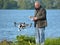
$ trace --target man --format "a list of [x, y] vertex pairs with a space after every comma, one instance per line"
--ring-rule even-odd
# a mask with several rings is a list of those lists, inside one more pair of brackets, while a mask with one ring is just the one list
[[45, 36], [44, 38], [45, 34], [44, 36], [45, 27], [47, 26], [46, 14], [46, 10], [40, 6], [42, 5], [37, 1], [35, 3], [35, 10], [36, 10], [35, 14], [33, 18], [34, 24], [35, 29], [36, 27], [36, 45], [44, 45], [44, 44]]

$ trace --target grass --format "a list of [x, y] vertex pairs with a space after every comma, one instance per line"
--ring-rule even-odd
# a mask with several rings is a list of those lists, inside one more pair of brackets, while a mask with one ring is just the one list
[[45, 45], [60, 45], [60, 38], [52, 38], [54, 39], [47, 38], [45, 41]]
[[[35, 38], [31, 36], [30, 37], [28, 36], [22, 35], [24, 36], [20, 35], [22, 36], [17, 36], [15, 41], [11, 42], [13, 41], [7, 41], [5, 40], [0, 42], [0, 45], [36, 45], [35, 40]], [[60, 38], [47, 38], [45, 41], [45, 45], [60, 45]]]

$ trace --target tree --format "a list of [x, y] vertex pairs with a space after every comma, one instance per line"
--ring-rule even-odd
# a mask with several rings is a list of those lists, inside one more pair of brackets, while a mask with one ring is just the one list
[[18, 5], [20, 9], [22, 9], [26, 8], [26, 0], [18, 0]]
[[4, 8], [3, 7], [3, 0], [0, 0], [0, 9]]
[[8, 6], [7, 9], [17, 9], [18, 8], [17, 3], [16, 1], [10, 1], [7, 6]]
[[45, 6], [45, 8], [50, 9], [56, 9], [60, 8], [60, 4], [59, 6], [60, 2], [59, 4], [60, 0], [42, 0], [43, 6]]
[[12, 0], [3, 0], [3, 9], [14, 9], [18, 8], [17, 3], [16, 1]]

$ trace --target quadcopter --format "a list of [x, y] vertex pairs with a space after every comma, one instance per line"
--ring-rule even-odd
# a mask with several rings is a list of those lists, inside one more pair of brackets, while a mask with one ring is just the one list
[[24, 22], [22, 23], [21, 21], [20, 23], [14, 22], [14, 26], [17, 27], [18, 27], [18, 28], [21, 32], [21, 29], [26, 29], [28, 26], [29, 28], [33, 25], [31, 24], [33, 23], [27, 24]]

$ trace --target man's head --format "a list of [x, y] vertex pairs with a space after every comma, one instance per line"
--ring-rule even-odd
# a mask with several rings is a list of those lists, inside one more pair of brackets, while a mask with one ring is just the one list
[[37, 0], [35, 3], [35, 7], [36, 9], [40, 8], [41, 5], [40, 4]]

